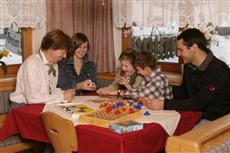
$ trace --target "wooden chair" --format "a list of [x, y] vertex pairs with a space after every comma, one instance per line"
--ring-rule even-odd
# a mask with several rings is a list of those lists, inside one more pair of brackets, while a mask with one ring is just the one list
[[65, 119], [58, 115], [54, 113], [50, 112], [45, 112], [41, 113], [41, 118], [49, 139], [54, 148], [55, 152], [56, 153], [72, 153], [73, 151], [77, 151], [78, 146], [77, 145], [77, 137], [75, 128], [72, 122], [66, 119]]

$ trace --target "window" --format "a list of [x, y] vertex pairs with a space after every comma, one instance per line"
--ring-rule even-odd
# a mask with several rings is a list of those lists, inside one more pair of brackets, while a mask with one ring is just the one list
[[[149, 38], [151, 35], [153, 39], [154, 40], [156, 36], [174, 36], [178, 35], [178, 27], [174, 25], [174, 27], [160, 27], [157, 29], [145, 27], [143, 28], [133, 26], [131, 31], [130, 31], [131, 35], [125, 35], [125, 37], [124, 38], [124, 33], [128, 33], [124, 30], [130, 30], [129, 28], [123, 28], [122, 43], [123, 41], [123, 49], [130, 47], [133, 47], [132, 42], [133, 42], [132, 37], [140, 37], [143, 42], [144, 37], [145, 38]], [[215, 56], [223, 61], [230, 67], [230, 27], [216, 27], [217, 32], [215, 33], [217, 34], [212, 35], [211, 39], [210, 46], [209, 46]], [[180, 61], [180, 59], [174, 54], [174, 56], [172, 57], [160, 59], [159, 57], [159, 61], [161, 66], [164, 71], [173, 72], [181, 72]], [[134, 48], [136, 47], [134, 44]]]
[[[176, 46], [175, 41], [177, 36], [179, 32], [178, 27], [174, 25], [170, 25], [172, 26], [162, 27], [157, 27], [159, 26], [151, 27], [140, 27], [134, 26], [130, 29], [132, 29], [131, 42], [131, 46], [134, 48], [139, 48], [140, 50], [152, 52], [159, 61], [160, 62], [178, 63], [179, 59], [176, 55]], [[140, 42], [137, 41], [139, 38]], [[140, 45], [142, 46], [137, 46]]]
[[21, 64], [22, 62], [22, 56], [21, 35], [21, 29], [19, 28], [14, 24], [11, 24], [13, 25], [9, 28], [0, 28], [0, 50], [1, 50], [5, 49], [9, 51], [9, 53], [8, 57], [5, 57], [1, 59], [4, 62], [8, 65]]
[[[7, 72], [6, 76], [5, 76], [3, 71], [0, 67], [0, 78], [2, 77], [15, 76], [17, 76], [16, 75], [21, 63], [23, 62], [25, 58], [32, 54], [32, 29], [30, 28], [22, 28], [20, 29], [21, 39], [21, 49], [22, 47], [21, 54], [22, 55], [16, 55], [19, 54], [18, 52], [15, 56], [14, 54], [16, 54], [11, 52], [10, 55], [14, 55], [15, 59], [18, 59], [16, 60], [8, 60], [8, 56], [6, 59], [3, 60], [7, 63]], [[6, 42], [5, 38], [7, 38], [7, 33], [8, 29], [4, 29], [6, 28], [2, 29], [1, 28], [0, 39], [0, 48], [1, 50]], [[4, 35], [5, 33], [6, 35], [6, 36]]]
[[[179, 64], [179, 59], [176, 55], [176, 46], [175, 41], [179, 31], [179, 27], [175, 25], [168, 25], [170, 26], [160, 27], [141, 27], [133, 26], [130, 28], [123, 28], [122, 31], [122, 47], [123, 51], [126, 48], [132, 47], [137, 49], [138, 50], [150, 51], [151, 52], [159, 59], [159, 62], [161, 67], [164, 71], [180, 73], [181, 71], [180, 62]], [[151, 38], [151, 42], [149, 42], [148, 38]], [[129, 33], [128, 30], [130, 31], [131, 35], [126, 33]], [[146, 45], [146, 42], [143, 41], [148, 41]]]
[[219, 35], [213, 35], [211, 39], [211, 49], [212, 51], [215, 56], [223, 61], [230, 67], [230, 35], [223, 36]]

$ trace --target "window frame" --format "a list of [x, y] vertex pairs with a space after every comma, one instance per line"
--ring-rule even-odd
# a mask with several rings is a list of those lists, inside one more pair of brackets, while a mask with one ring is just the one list
[[[32, 54], [32, 29], [30, 28], [21, 28], [22, 32], [22, 62], [30, 55]], [[2, 69], [1, 67], [0, 70], [0, 78], [15, 77], [17, 74], [19, 68], [21, 64], [14, 64], [12, 65], [8, 65], [7, 68], [7, 72], [5, 75]]]
[[[181, 64], [182, 62], [180, 58], [179, 59], [178, 63], [164, 62], [159, 62], [159, 66], [160, 65], [162, 70], [164, 71], [176, 73], [180, 73], [181, 75]], [[131, 46], [131, 35], [128, 35], [124, 36], [124, 31], [130, 29], [130, 27], [124, 27], [120, 30], [122, 30], [121, 35], [122, 39], [121, 37], [122, 43], [122, 51], [126, 49], [126, 48], [130, 48]]]

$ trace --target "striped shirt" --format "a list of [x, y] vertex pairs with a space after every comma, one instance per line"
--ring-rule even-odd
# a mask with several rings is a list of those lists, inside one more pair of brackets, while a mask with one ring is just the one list
[[166, 99], [171, 99], [173, 98], [172, 89], [170, 85], [169, 84], [168, 80], [164, 74], [162, 72], [160, 68], [158, 68], [149, 75], [151, 76], [145, 77], [146, 81], [142, 81], [141, 85], [138, 87], [134, 89], [128, 90], [124, 90], [120, 91], [120, 95], [123, 97], [134, 98], [142, 97], [146, 97], [152, 99], [158, 98], [163, 99], [168, 98]]

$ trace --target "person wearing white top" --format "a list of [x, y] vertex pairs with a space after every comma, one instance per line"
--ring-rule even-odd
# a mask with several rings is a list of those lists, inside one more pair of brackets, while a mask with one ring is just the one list
[[56, 87], [58, 79], [58, 69], [57, 62], [66, 57], [66, 52], [71, 46], [71, 42], [69, 36], [60, 30], [54, 30], [47, 33], [43, 39], [41, 45], [40, 50], [36, 53], [27, 58], [21, 66], [18, 72], [17, 77], [16, 90], [10, 95], [10, 99], [12, 102], [12, 104], [24, 104], [47, 103], [56, 103], [64, 101], [62, 100], [68, 101], [72, 100], [75, 95], [75, 89], [70, 89], [63, 91]]

